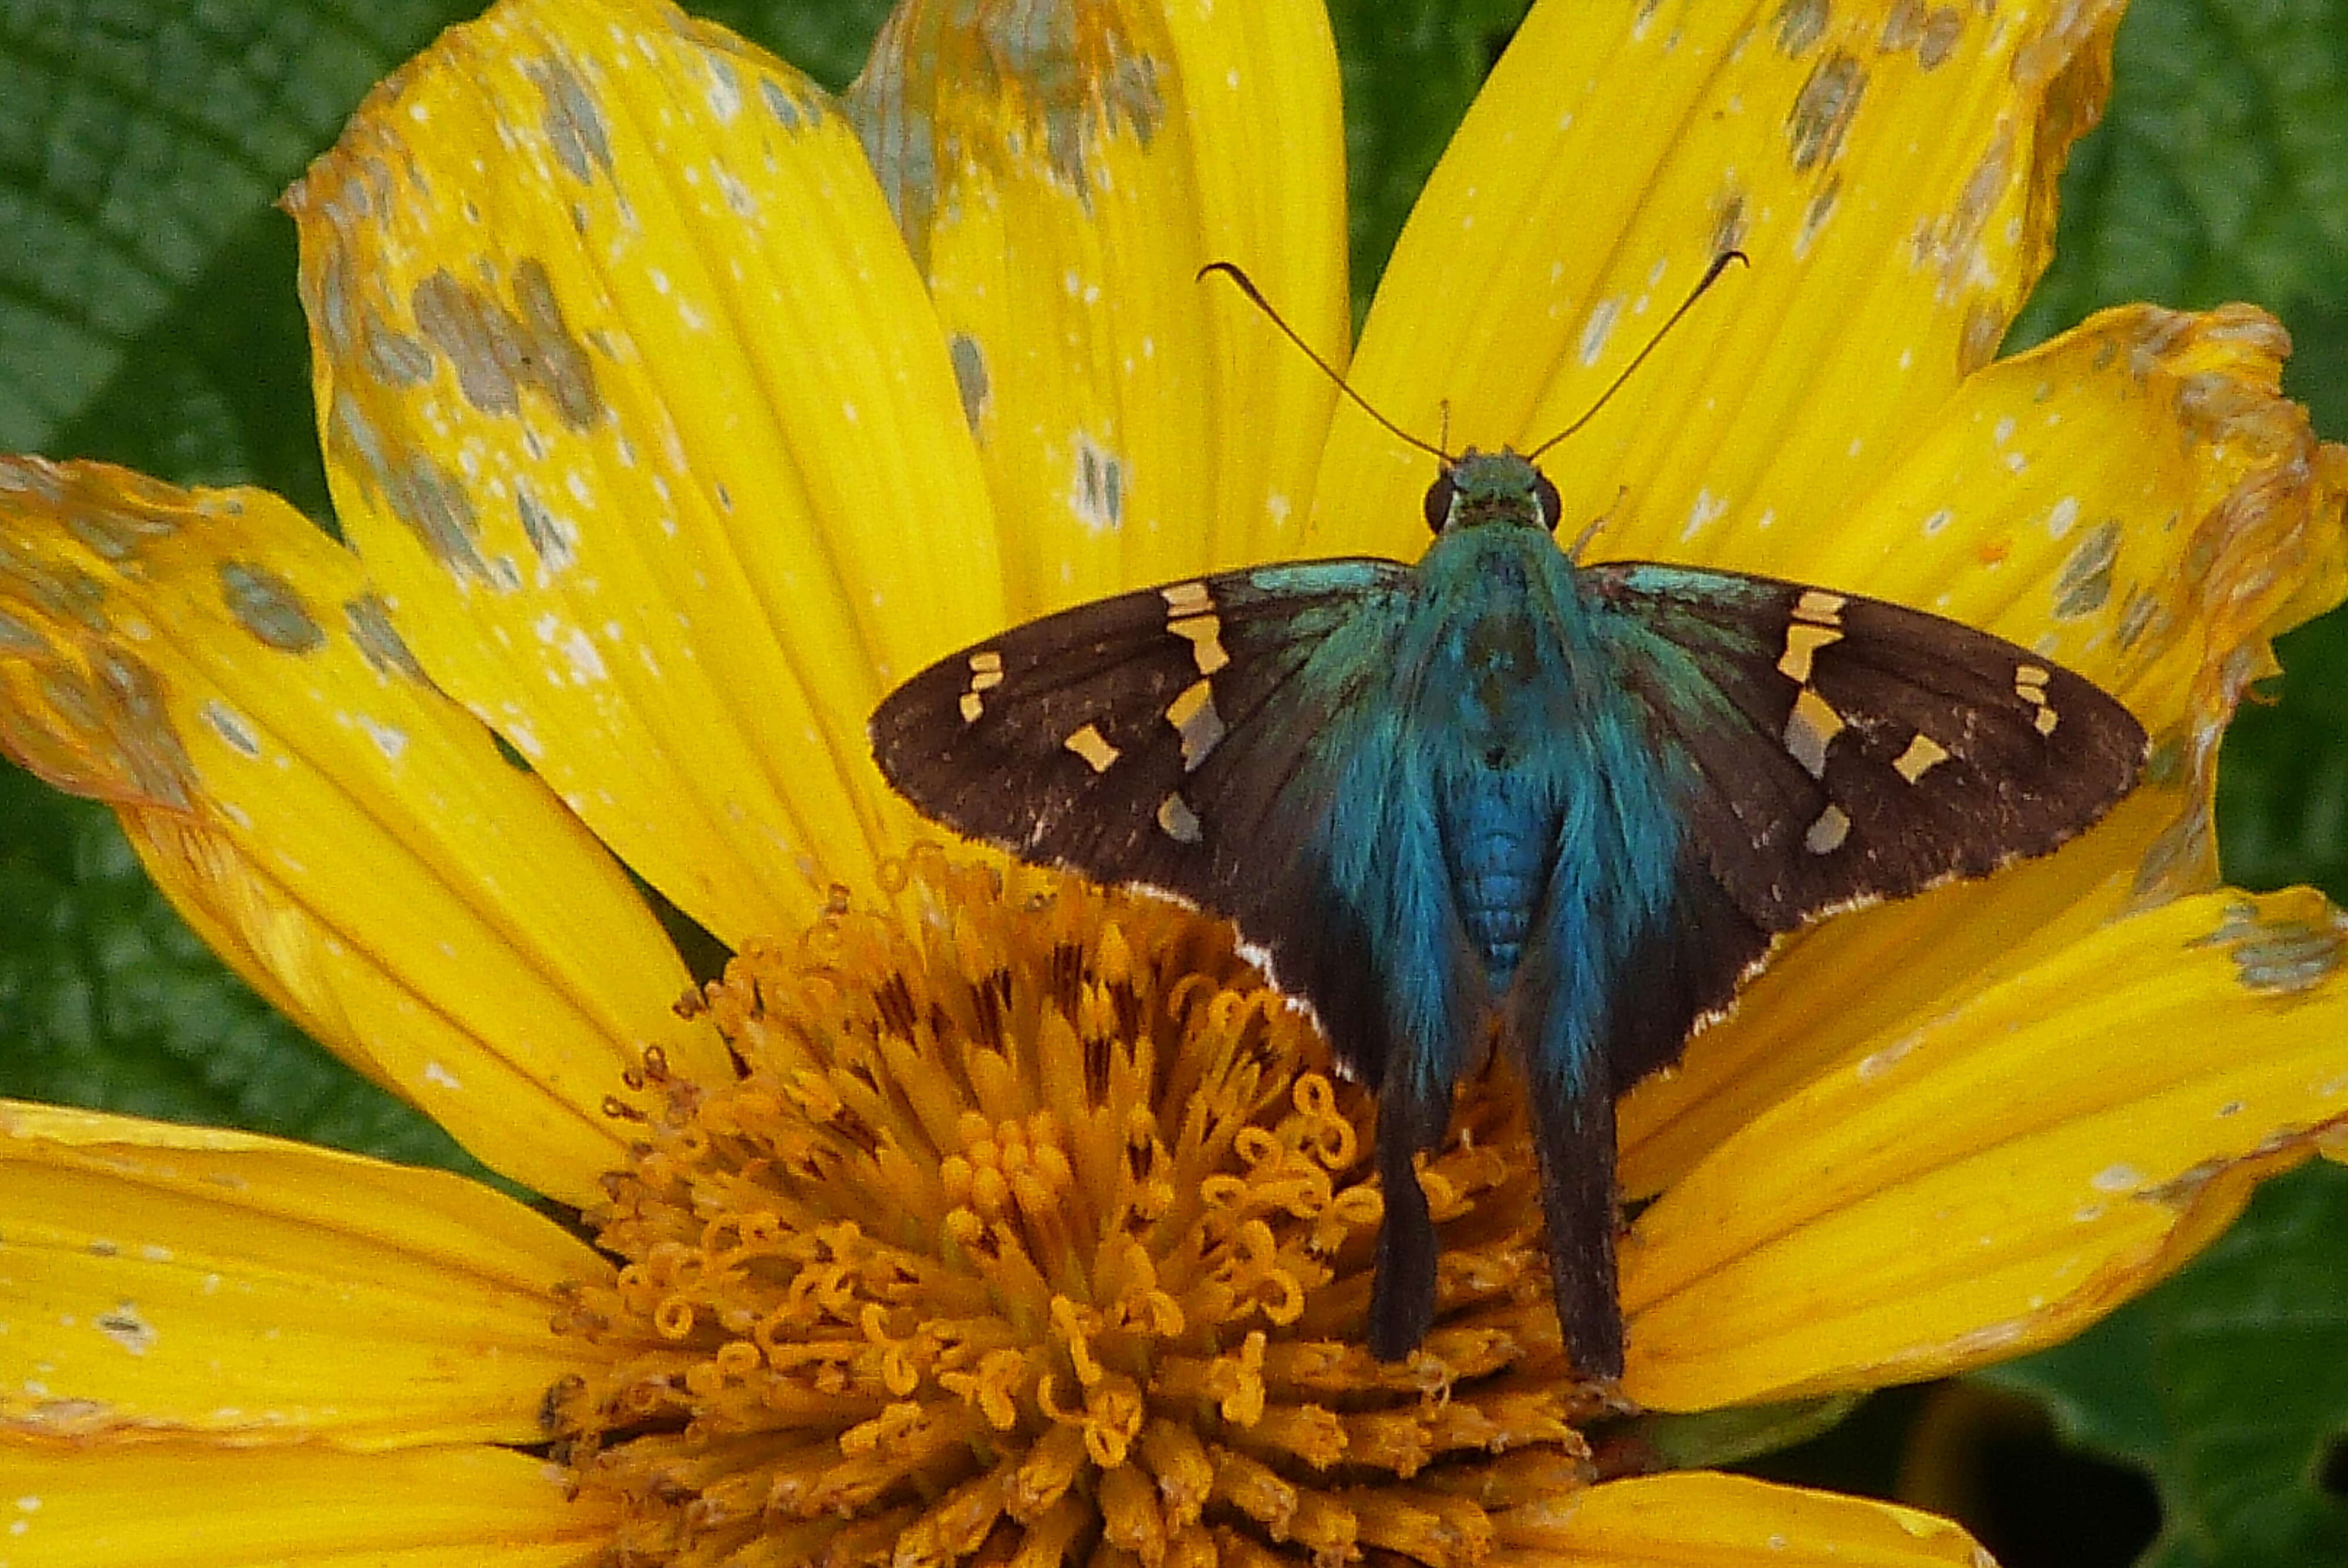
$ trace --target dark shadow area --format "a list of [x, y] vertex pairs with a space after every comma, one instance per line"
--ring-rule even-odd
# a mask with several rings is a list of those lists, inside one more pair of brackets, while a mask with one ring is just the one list
[[1966, 1527], [2003, 1568], [2128, 1568], [2155, 1539], [2162, 1519], [2151, 1480], [2139, 1471], [2062, 1445], [2040, 1407], [2026, 1399], [1964, 1383], [1949, 1381], [1884, 1390], [1867, 1400], [1846, 1422], [1815, 1439], [1737, 1468], [1781, 1482], [1890, 1499], [1952, 1518]]

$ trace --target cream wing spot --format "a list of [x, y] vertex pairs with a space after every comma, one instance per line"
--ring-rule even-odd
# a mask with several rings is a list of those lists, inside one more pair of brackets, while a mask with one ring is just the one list
[[1809, 825], [1804, 835], [1804, 846], [1812, 854], [1826, 855], [1839, 847], [1848, 838], [1852, 821], [1838, 804], [1829, 804]]
[[2050, 675], [2045, 667], [2025, 663], [2015, 666], [2014, 687], [2017, 696], [2034, 709], [2034, 726], [2042, 736], [2051, 736], [2059, 723], [2059, 718], [2047, 695], [2045, 686]]
[[1828, 747], [1847, 725], [1839, 713], [1813, 690], [1806, 686], [1798, 694], [1786, 724], [1782, 740], [1788, 753], [1815, 778], [1822, 778], [1826, 770]]
[[1806, 685], [1811, 678], [1814, 655], [1818, 650], [1841, 640], [1844, 634], [1835, 628], [1796, 620], [1787, 625], [1784, 651], [1776, 668], [1797, 684]]
[[1066, 738], [1064, 746], [1081, 759], [1097, 774], [1106, 773], [1119, 758], [1121, 751], [1105, 738], [1095, 724], [1089, 722]]
[[1003, 662], [999, 651], [983, 649], [969, 655], [970, 680], [959, 703], [961, 715], [965, 723], [974, 723], [983, 715], [984, 709], [983, 694], [1001, 684], [1004, 679]]
[[1229, 664], [1230, 659], [1220, 641], [1220, 617], [1212, 613], [1193, 616], [1170, 618], [1168, 623], [1169, 632], [1191, 641], [1195, 666], [1201, 676], [1211, 675]]
[[1162, 800], [1158, 810], [1156, 819], [1160, 829], [1176, 841], [1186, 844], [1198, 844], [1201, 837], [1201, 824], [1188, 802], [1177, 792], [1167, 794]]
[[1824, 627], [1835, 628], [1840, 625], [1840, 612], [1848, 602], [1847, 597], [1820, 589], [1805, 589], [1797, 600], [1793, 612], [1797, 617]]
[[1165, 717], [1179, 735], [1185, 773], [1193, 771], [1204, 762], [1228, 732], [1215, 708], [1210, 682], [1203, 678], [1192, 683], [1167, 707]]
[[1907, 747], [1893, 763], [1893, 768], [1909, 784], [1913, 785], [1934, 766], [1947, 760], [1952, 753], [1930, 737], [1920, 732], [1914, 735]]
[[1212, 613], [1215, 608], [1212, 595], [1204, 583], [1194, 580], [1169, 585], [1159, 591], [1168, 604], [1169, 619], [1179, 619]]
[[1790, 612], [1784, 649], [1776, 668], [1795, 683], [1807, 685], [1811, 678], [1813, 658], [1818, 651], [1842, 639], [1840, 615], [1848, 598], [1813, 588], [1802, 589]]
[[1171, 585], [1159, 590], [1169, 610], [1168, 630], [1170, 634], [1187, 640], [1192, 644], [1194, 661], [1200, 675], [1210, 675], [1229, 664], [1229, 657], [1220, 641], [1220, 622], [1210, 589], [1202, 582], [1193, 580]]

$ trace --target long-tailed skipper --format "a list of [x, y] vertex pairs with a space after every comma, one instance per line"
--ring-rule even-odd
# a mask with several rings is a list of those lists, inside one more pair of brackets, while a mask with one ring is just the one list
[[1233, 920], [1286, 994], [1310, 1004], [1339, 1063], [1377, 1096], [1376, 1158], [1385, 1197], [1367, 1342], [1380, 1358], [1401, 1358], [1424, 1337], [1436, 1311], [1437, 1242], [1413, 1162], [1445, 1136], [1456, 1083], [1478, 1071], [1494, 1038], [1513, 1056], [1531, 1098], [1555, 1299], [1570, 1353], [1587, 1374], [1620, 1376], [1624, 1337], [1615, 1286], [1614, 1097], [1677, 1058], [1693, 1028], [1725, 1012], [1775, 938], [1825, 914], [2047, 853], [2093, 823], [2131, 787], [2147, 750], [2145, 731], [2116, 700], [2042, 656], [1952, 620], [1850, 593], [1727, 572], [1650, 563], [1581, 564], [1555, 541], [1560, 497], [1529, 456], [1469, 450], [1442, 458], [1425, 508], [1435, 539], [1415, 565], [1367, 557], [1266, 565], [1118, 595], [1034, 620], [938, 662], [890, 694], [870, 721], [875, 756], [888, 779], [931, 817], [1026, 859], [1165, 890]]

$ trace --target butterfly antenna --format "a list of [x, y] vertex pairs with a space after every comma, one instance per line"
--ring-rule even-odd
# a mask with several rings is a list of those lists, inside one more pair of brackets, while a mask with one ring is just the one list
[[1371, 405], [1345, 381], [1344, 377], [1291, 326], [1237, 263], [1218, 260], [1200, 268], [1195, 278], [1202, 282], [1210, 272], [1227, 276], [1256, 308], [1347, 397], [1386, 431], [1412, 447], [1429, 454], [1447, 465], [1456, 460], [1447, 451], [1407, 432]]
[[1561, 430], [1524, 455], [1528, 461], [1537, 461], [1541, 455], [1586, 426], [1603, 408], [1719, 278], [1731, 262], [1751, 264], [1748, 255], [1731, 248], [1717, 254], [1694, 289], [1629, 363], [1603, 390], [1587, 410]]

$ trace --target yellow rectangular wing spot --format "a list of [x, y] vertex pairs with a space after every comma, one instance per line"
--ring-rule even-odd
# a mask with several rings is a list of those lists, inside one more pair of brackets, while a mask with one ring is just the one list
[[1200, 676], [1211, 675], [1229, 664], [1230, 659], [1220, 641], [1220, 623], [1219, 615], [1210, 612], [1190, 616], [1179, 616], [1169, 620], [1167, 630], [1173, 635], [1186, 639], [1192, 643], [1194, 662]]
[[1784, 650], [1776, 667], [1780, 672], [1797, 684], [1807, 685], [1811, 678], [1813, 658], [1817, 651], [1841, 640], [1844, 633], [1831, 626], [1797, 620], [1787, 624]]
[[1785, 728], [1783, 741], [1789, 753], [1815, 778], [1824, 777], [1828, 747], [1847, 725], [1839, 713], [1813, 690], [1806, 686], [1798, 694]]
[[1847, 839], [1852, 821], [1840, 805], [1829, 803], [1807, 828], [1804, 837], [1805, 847], [1813, 854], [1825, 855], [1839, 847]]
[[1204, 583], [1192, 580], [1170, 585], [1159, 590], [1169, 606], [1169, 618], [1181, 618], [1211, 613], [1215, 608], [1212, 595]]
[[1913, 736], [1908, 746], [1891, 765], [1909, 784], [1914, 784], [1932, 767], [1948, 759], [1951, 753], [1930, 737], [1920, 732]]
[[1185, 772], [1196, 770], [1226, 734], [1226, 728], [1214, 706], [1210, 682], [1202, 678], [1185, 689], [1168, 708], [1164, 716], [1180, 736]]
[[1803, 590], [1794, 607], [1793, 613], [1796, 618], [1826, 628], [1838, 628], [1840, 624], [1840, 612], [1848, 602], [1847, 597], [1819, 589], [1808, 589]]
[[1089, 722], [1065, 738], [1064, 746], [1088, 764], [1096, 774], [1105, 773], [1120, 758], [1121, 751], [1105, 738], [1095, 724]]

